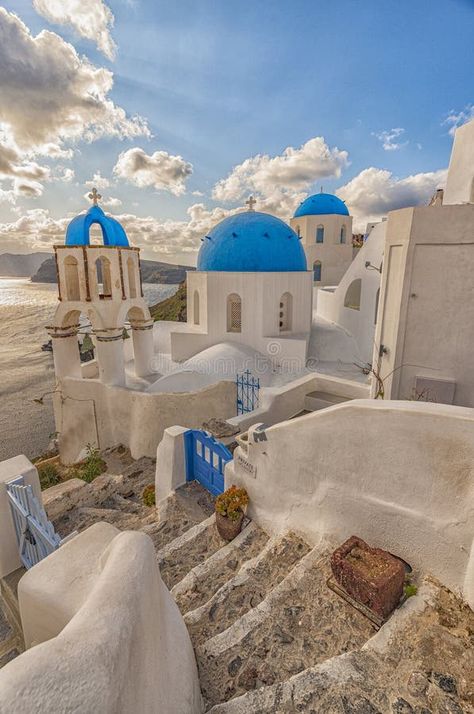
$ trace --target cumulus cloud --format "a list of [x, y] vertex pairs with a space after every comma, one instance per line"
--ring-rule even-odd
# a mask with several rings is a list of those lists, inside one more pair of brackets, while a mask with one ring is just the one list
[[92, 179], [85, 182], [85, 185], [91, 188], [96, 187], [98, 190], [106, 188], [110, 186], [110, 181], [106, 177], [102, 177], [100, 170], [97, 170], [93, 175]]
[[75, 177], [75, 172], [73, 169], [61, 166], [56, 166], [56, 172], [54, 178], [63, 182], [70, 183]]
[[166, 190], [177, 196], [184, 194], [186, 180], [192, 173], [194, 167], [179, 155], [175, 156], [163, 151], [157, 151], [150, 155], [146, 154], [144, 150], [137, 146], [121, 153], [113, 170], [114, 174], [141, 188], [146, 187], [153, 187], [157, 190]]
[[124, 110], [113, 102], [109, 95], [113, 85], [113, 74], [108, 70], [96, 67], [85, 58], [78, 55], [73, 46], [54, 33], [45, 31], [33, 36], [25, 24], [15, 15], [0, 7], [0, 92], [2, 99], [0, 106], [0, 124], [9, 144], [17, 146], [23, 152], [47, 153], [62, 158], [70, 149], [64, 147], [64, 143], [82, 139], [90, 141], [104, 137], [130, 138], [151, 135], [145, 120], [138, 116], [129, 117]]
[[453, 110], [450, 111], [447, 116], [443, 122], [443, 124], [449, 126], [449, 134], [453, 137], [457, 128], [462, 125], [473, 119], [474, 119], [474, 103], [466, 106], [463, 110], [457, 112]]
[[428, 203], [436, 189], [445, 185], [447, 169], [413, 175], [400, 179], [396, 178], [390, 171], [371, 167], [364, 170], [346, 184], [336, 191], [337, 195], [346, 202], [351, 214], [354, 218], [354, 227], [357, 232], [365, 230], [367, 222], [379, 220], [391, 210]]
[[110, 34], [110, 30], [114, 23], [114, 17], [109, 7], [101, 0], [33, 0], [33, 5], [36, 11], [51, 23], [62, 25], [70, 25], [81, 37], [95, 42], [98, 48], [108, 59], [114, 60], [116, 52], [116, 46]]
[[405, 133], [405, 129], [398, 127], [400, 128], [393, 128], [393, 129], [371, 134], [374, 136], [382, 143], [382, 146], [385, 151], [394, 151], [399, 149], [408, 144], [408, 141], [402, 142], [397, 140]]
[[[113, 214], [115, 218], [121, 222], [125, 229], [132, 245], [139, 246], [158, 259], [163, 258], [170, 261], [193, 257], [199, 249], [202, 237], [208, 233], [214, 225], [227, 216], [237, 212], [243, 208], [226, 209], [222, 208], [207, 209], [201, 202], [188, 208], [186, 220], [160, 220], [154, 217], [140, 217], [131, 213]], [[54, 244], [63, 242], [67, 225], [71, 218], [56, 220], [52, 218], [47, 209], [28, 210], [16, 221], [0, 224], [0, 251], [9, 249], [20, 240], [31, 250], [48, 247]]]
[[330, 148], [322, 137], [314, 137], [298, 148], [287, 147], [282, 154], [272, 157], [260, 154], [249, 158], [234, 168], [227, 177], [215, 184], [213, 191], [213, 199], [224, 202], [240, 200], [249, 193], [255, 193], [259, 199], [258, 209], [269, 210], [283, 216], [288, 215], [305, 196], [305, 191], [318, 179], [341, 176], [341, 172], [348, 164], [348, 152], [340, 150], [336, 147]]

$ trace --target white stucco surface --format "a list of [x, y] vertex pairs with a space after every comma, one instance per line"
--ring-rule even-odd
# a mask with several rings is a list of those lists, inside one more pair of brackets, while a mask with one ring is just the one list
[[443, 205], [470, 203], [474, 203], [474, 120], [471, 121], [457, 128], [455, 134], [453, 148], [450, 160], [445, 190], [443, 200]]
[[248, 438], [234, 453], [234, 460], [226, 467], [225, 478], [226, 486], [235, 483], [246, 486], [250, 497], [249, 514], [267, 530], [276, 533], [294, 529], [303, 533], [315, 543], [321, 538], [331, 538], [338, 544], [354, 534], [403, 558], [418, 571], [430, 572], [451, 589], [459, 590], [473, 608], [474, 602], [474, 416], [472, 409], [424, 403], [357, 400], [275, 425], [265, 430], [266, 440], [254, 442], [251, 428]]
[[[374, 362], [378, 367], [385, 384], [386, 398], [409, 399], [417, 396], [414, 392], [418, 378], [440, 380], [439, 389], [434, 382], [429, 399], [440, 403], [448, 392], [445, 388], [448, 381], [455, 384], [453, 403], [462, 406], [474, 407], [474, 375], [472, 358], [474, 313], [472, 278], [474, 271], [474, 205], [449, 205], [409, 208], [390, 212], [387, 224], [386, 246], [380, 298], [379, 316], [375, 338]], [[382, 343], [385, 352], [380, 358], [378, 352]]]
[[[386, 221], [376, 225], [371, 231], [369, 236], [337, 286], [318, 290], [317, 315], [327, 321], [335, 323], [352, 336], [356, 344], [360, 360], [364, 363], [370, 362], [372, 357], [376, 320], [376, 310], [381, 278], [380, 271], [364, 267], [368, 262], [377, 268], [381, 266], [383, 258], [386, 228]], [[345, 300], [348, 289], [353, 281], [361, 279], [360, 309], [356, 310], [345, 306]]]
[[[36, 606], [31, 618], [42, 619], [41, 630], [49, 623], [51, 638], [31, 648], [0, 670], [0, 712], [7, 714], [21, 714], [37, 712], [71, 712], [111, 714], [197, 714], [203, 711], [194, 654], [185, 624], [171, 595], [161, 579], [151, 538], [138, 532], [113, 533], [114, 527], [98, 523], [73, 539], [28, 572], [19, 585], [23, 619], [24, 607]], [[55, 603], [61, 607], [63, 619], [56, 618], [50, 607]]]
[[200, 428], [203, 422], [213, 417], [225, 419], [236, 414], [236, 384], [230, 381], [221, 381], [198, 391], [150, 394], [107, 385], [95, 380], [84, 380], [67, 378], [61, 381], [61, 394], [55, 397], [55, 420], [60, 432], [59, 445], [62, 460], [66, 463], [74, 462], [88, 443], [95, 444], [102, 449], [122, 444], [129, 447], [134, 458], [145, 456], [154, 457], [165, 428], [179, 423], [190, 428]]

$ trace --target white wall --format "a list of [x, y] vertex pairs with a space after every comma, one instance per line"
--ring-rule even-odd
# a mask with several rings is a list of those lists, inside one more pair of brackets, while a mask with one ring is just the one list
[[28, 712], [99, 712], [103, 714], [157, 714], [199, 714], [202, 710], [197, 670], [193, 650], [185, 624], [173, 599], [160, 577], [152, 540], [143, 533], [126, 531], [121, 533], [111, 526], [101, 523], [87, 529], [37, 565], [24, 576], [19, 585], [21, 614], [27, 625], [27, 631], [36, 635], [38, 643], [0, 670], [0, 710], [9, 714], [24, 714]]
[[474, 120], [473, 120], [456, 129], [455, 135], [443, 200], [443, 205], [470, 203], [474, 203]]
[[144, 393], [106, 385], [94, 380], [82, 380], [67, 378], [61, 381], [61, 393], [57, 394], [54, 401], [56, 426], [59, 433], [59, 445], [62, 462], [69, 463], [76, 461], [80, 453], [88, 443], [95, 444], [102, 449], [121, 444], [129, 447], [134, 458], [145, 456], [154, 457], [165, 428], [179, 423], [188, 428], [200, 428], [203, 422], [213, 418], [225, 419], [236, 414], [236, 384], [230, 381], [222, 381], [196, 392], [168, 393]]
[[[349, 267], [353, 258], [352, 235], [352, 216], [332, 215], [305, 216], [291, 219], [290, 224], [295, 231], [300, 233], [302, 240], [302, 244], [306, 253], [308, 270], [313, 270], [314, 261], [319, 260], [322, 265], [321, 282], [315, 283], [316, 286], [337, 285]], [[324, 226], [324, 238], [323, 243], [316, 243], [316, 232], [319, 225]], [[346, 240], [345, 244], [340, 244], [340, 234], [342, 225], [346, 227]]]
[[354, 534], [403, 558], [419, 571], [430, 572], [449, 588], [460, 591], [474, 608], [474, 411], [465, 408], [410, 402], [388, 402], [369, 400], [356, 400], [265, 429], [266, 440], [254, 444], [251, 429], [248, 444], [236, 449], [233, 461], [226, 467], [225, 478], [226, 486], [234, 483], [246, 486], [250, 499], [249, 514], [273, 534], [293, 529], [303, 533], [314, 542], [326, 537], [339, 544]]
[[[206, 273], [194, 271], [187, 274], [188, 316], [188, 331], [171, 332], [171, 354], [174, 361], [183, 361], [212, 345], [224, 342], [236, 342], [245, 344], [280, 362], [291, 359], [299, 360], [301, 369], [305, 365], [307, 344], [311, 326], [312, 276], [310, 272], [257, 273], [211, 272]], [[227, 297], [231, 294], [240, 295], [242, 303], [241, 332], [227, 332]], [[280, 299], [285, 292], [290, 292], [293, 304], [291, 330], [280, 333], [279, 325]], [[193, 302], [196, 289], [200, 295], [200, 325], [193, 325]]]
[[[369, 262], [378, 268], [382, 264], [384, 249], [387, 222], [382, 222], [375, 226], [337, 287], [331, 290], [319, 289], [317, 303], [317, 314], [328, 321], [338, 324], [350, 333], [356, 341], [363, 362], [371, 362], [373, 350], [375, 330], [375, 318], [377, 295], [381, 281], [381, 274], [376, 270], [366, 268], [364, 263]], [[357, 279], [362, 279], [360, 310], [355, 310], [344, 306], [346, 293], [351, 283]]]
[[[474, 407], [473, 349], [474, 339], [472, 328], [474, 321], [473, 280], [474, 268], [474, 204], [468, 205], [449, 205], [411, 208], [390, 212], [387, 224], [386, 249], [379, 312], [380, 318], [376, 329], [374, 362], [378, 361], [380, 373], [385, 379], [385, 390], [387, 398], [412, 398], [417, 378], [439, 379], [439, 386], [433, 385], [431, 396], [435, 401], [443, 401], [445, 380], [455, 383], [454, 405]], [[387, 352], [379, 359], [377, 347], [382, 343]]]

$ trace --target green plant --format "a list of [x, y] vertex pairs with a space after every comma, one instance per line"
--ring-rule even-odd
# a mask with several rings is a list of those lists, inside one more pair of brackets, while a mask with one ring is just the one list
[[406, 598], [412, 597], [413, 596], [417, 594], [417, 590], [418, 590], [417, 586], [409, 582], [406, 582], [404, 586], [404, 594]]
[[145, 505], [150, 507], [156, 505], [155, 484], [148, 484], [144, 489], [142, 493], [142, 498], [144, 505]]
[[232, 520], [238, 520], [244, 508], [248, 505], [249, 499], [247, 492], [244, 488], [239, 488], [233, 484], [230, 488], [216, 498], [215, 507], [217, 513]]
[[72, 476], [79, 478], [89, 483], [106, 470], [106, 463], [101, 457], [99, 449], [91, 444], [87, 444], [86, 451], [87, 449], [87, 455], [85, 459], [74, 467], [73, 470]]
[[56, 465], [52, 463], [46, 463], [37, 467], [40, 483], [41, 490], [44, 490], [60, 482], [60, 478], [58, 470]]

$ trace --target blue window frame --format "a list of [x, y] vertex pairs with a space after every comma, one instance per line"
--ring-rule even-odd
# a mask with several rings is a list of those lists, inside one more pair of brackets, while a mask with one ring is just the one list
[[317, 227], [316, 234], [316, 243], [323, 243], [324, 239], [324, 226], [320, 225]]

